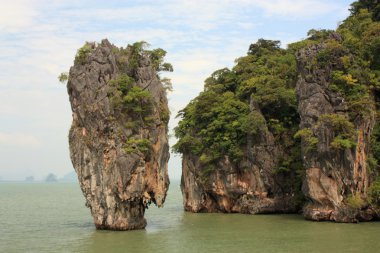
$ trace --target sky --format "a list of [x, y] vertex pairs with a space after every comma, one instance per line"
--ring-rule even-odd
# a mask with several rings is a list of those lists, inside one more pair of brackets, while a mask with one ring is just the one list
[[[0, 172], [0, 178], [10, 180], [22, 180], [27, 176], [33, 176], [37, 179], [43, 179], [50, 173], [54, 173], [60, 177], [74, 170], [69, 157], [68, 138], [68, 131], [71, 124], [71, 110], [65, 85], [58, 82], [57, 76], [62, 72], [69, 70], [77, 50], [87, 41], [101, 41], [104, 37], [117, 46], [125, 46], [141, 40], [151, 43], [151, 48], [162, 48], [168, 52], [166, 60], [174, 66], [174, 72], [161, 74], [172, 79], [174, 91], [168, 94], [172, 118], [169, 124], [171, 137], [173, 128], [177, 124], [176, 113], [203, 90], [203, 82], [213, 71], [226, 67], [232, 67], [236, 58], [245, 55], [250, 44], [256, 42], [259, 38], [281, 40], [283, 47], [292, 42], [305, 38], [309, 29], [334, 29], [349, 13], [348, 9], [351, 1], [343, 0], [206, 0], [151, 0], [118, 1], [80, 0], [0, 0]], [[172, 153], [169, 165], [169, 175], [173, 180], [181, 177], [181, 157]], [[170, 137], [170, 144], [175, 143], [175, 138]]]

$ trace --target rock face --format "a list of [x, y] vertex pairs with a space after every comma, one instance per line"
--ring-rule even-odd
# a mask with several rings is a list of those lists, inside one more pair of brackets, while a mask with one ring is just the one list
[[69, 135], [70, 154], [72, 162], [78, 177], [82, 191], [86, 200], [86, 206], [90, 208], [96, 228], [101, 229], [123, 230], [140, 229], [145, 228], [144, 210], [152, 202], [161, 208], [164, 202], [169, 183], [167, 165], [169, 157], [168, 136], [168, 110], [166, 93], [156, 71], [148, 52], [136, 47], [129, 46], [125, 49], [120, 49], [111, 44], [107, 40], [103, 40], [100, 44], [88, 43], [78, 51], [74, 65], [70, 70], [67, 88], [73, 113], [73, 120]]
[[[243, 169], [234, 167], [226, 156], [224, 161], [219, 163], [219, 169], [207, 176], [207, 179], [202, 179], [202, 175], [199, 175], [199, 158], [184, 154], [182, 162], [182, 174], [181, 185], [184, 209], [191, 212], [213, 212], [259, 214], [268, 213], [289, 213], [297, 211], [293, 192], [283, 192], [281, 188], [276, 185], [276, 177], [270, 174], [271, 170], [264, 171], [262, 168], [271, 168], [261, 164], [253, 163], [247, 160], [245, 162], [249, 168]], [[250, 153], [254, 156], [258, 155], [268, 155], [269, 153], [264, 149], [257, 153]], [[273, 162], [272, 157], [264, 163], [269, 163]], [[254, 147], [258, 149], [264, 148], [263, 146]]]
[[185, 210], [193, 212], [214, 212], [258, 214], [263, 213], [286, 213], [299, 211], [301, 186], [297, 170], [301, 166], [300, 153], [293, 136], [298, 128], [299, 119], [296, 107], [295, 85], [296, 81], [296, 59], [293, 55], [280, 48], [279, 42], [260, 39], [255, 44], [251, 44], [247, 55], [238, 59], [232, 70], [226, 68], [215, 71], [205, 82], [205, 89], [180, 112], [182, 119], [175, 131], [178, 141], [174, 146], [174, 150], [182, 154], [182, 180], [181, 184]]
[[[299, 103], [298, 107], [301, 120], [300, 129], [311, 129], [312, 135], [319, 140], [315, 148], [311, 149], [304, 139], [302, 143], [303, 162], [306, 173], [303, 185], [303, 192], [310, 202], [304, 206], [304, 215], [307, 219], [316, 220], [328, 220], [340, 222], [355, 222], [359, 220], [371, 220], [376, 216], [374, 211], [367, 205], [360, 208], [353, 208], [347, 203], [349, 197], [356, 196], [362, 199], [367, 199], [368, 188], [371, 180], [366, 160], [369, 152], [370, 135], [375, 121], [374, 115], [375, 109], [369, 108], [372, 113], [367, 117], [355, 120], [354, 124], [355, 132], [353, 139], [356, 145], [352, 148], [334, 149], [331, 144], [337, 134], [334, 125], [322, 120], [327, 115], [332, 115], [337, 119], [349, 119], [347, 103], [341, 93], [331, 90], [331, 70], [342, 68], [339, 64], [339, 58], [343, 55], [334, 55], [329, 64], [323, 66], [315, 64], [318, 53], [327, 48], [324, 42], [301, 50], [297, 56], [300, 77], [297, 84], [297, 92]], [[339, 43], [339, 35], [333, 34]]]
[[380, 219], [380, 125], [378, 120], [380, 95], [380, 81], [379, 20], [376, 11], [380, 7], [378, 3], [370, 4], [357, 1], [352, 4], [350, 16], [340, 24], [336, 30], [309, 30], [307, 39], [288, 45], [287, 49], [280, 48], [278, 41], [260, 39], [250, 46], [246, 56], [236, 59], [236, 65], [230, 70], [226, 68], [218, 70], [205, 80], [204, 90], [179, 113], [182, 119], [175, 131], [178, 141], [173, 150], [183, 155], [182, 170], [182, 188], [185, 210], [193, 212], [237, 212], [246, 213], [297, 212], [303, 207], [303, 213], [306, 219], [320, 221], [353, 222]]
[[[183, 203], [185, 211], [196, 212], [214, 212], [255, 214], [272, 213], [288, 213], [295, 212], [297, 208], [295, 196], [295, 174], [276, 174], [275, 170], [281, 157], [285, 155], [282, 147], [276, 144], [272, 133], [265, 126], [257, 136], [248, 136], [248, 143], [244, 148], [244, 159], [237, 165], [232, 163], [227, 155], [218, 163], [217, 168], [213, 170], [206, 175], [202, 173], [203, 169], [200, 161], [200, 157], [187, 153], [183, 153], [181, 186], [183, 197]], [[250, 106], [250, 111], [255, 111], [261, 114], [260, 110], [252, 100]], [[286, 188], [286, 184], [293, 185]]]

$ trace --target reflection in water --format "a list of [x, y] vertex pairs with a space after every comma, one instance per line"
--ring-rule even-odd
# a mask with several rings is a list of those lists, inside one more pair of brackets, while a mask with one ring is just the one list
[[101, 231], [96, 231], [88, 209], [84, 207], [84, 200], [77, 184], [0, 184], [0, 246], [0, 252], [153, 252], [157, 253], [164, 252], [297, 252], [377, 252], [380, 247], [380, 241], [376, 239], [380, 230], [380, 223], [336, 224], [327, 222], [321, 223], [305, 221], [298, 215], [273, 215], [201, 214], [183, 213], [182, 208], [182, 201], [178, 183], [174, 182], [171, 186], [167, 201], [164, 208], [159, 209], [152, 206], [146, 213], [148, 225], [145, 230], [123, 232]]

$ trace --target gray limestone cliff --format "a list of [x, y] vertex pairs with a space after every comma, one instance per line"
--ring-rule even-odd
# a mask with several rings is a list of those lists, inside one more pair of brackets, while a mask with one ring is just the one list
[[193, 156], [189, 154], [184, 154], [182, 161], [182, 172], [181, 185], [184, 209], [190, 212], [212, 212], [235, 213], [257, 214], [272, 213], [291, 213], [296, 212], [297, 208], [296, 198], [294, 188], [286, 189], [284, 186], [289, 179], [284, 180], [283, 176], [274, 175], [274, 165], [277, 161], [278, 157], [275, 153], [280, 152], [279, 148], [273, 145], [268, 145], [263, 141], [274, 141], [270, 135], [262, 136], [263, 142], [247, 148], [246, 152], [253, 160], [249, 158], [243, 160], [241, 164], [244, 168], [232, 164], [227, 156], [223, 160], [218, 163], [218, 170], [213, 171], [205, 178], [201, 173], [199, 157]]
[[295, 88], [296, 80], [296, 61], [295, 56], [280, 48], [279, 42], [261, 39], [250, 46], [248, 54], [238, 59], [235, 66], [230, 70], [226, 68], [215, 71], [205, 82], [204, 90], [179, 113], [182, 119], [175, 131], [178, 141], [174, 147], [175, 151], [182, 154], [182, 176], [181, 185], [184, 209], [191, 212], [214, 212], [255, 214], [270, 213], [293, 213], [299, 211], [302, 200], [300, 176], [298, 172], [301, 164], [299, 142], [292, 137], [298, 129], [299, 118], [297, 113]]
[[146, 225], [144, 213], [149, 204], [153, 203], [159, 207], [163, 205], [169, 184], [167, 163], [169, 158], [168, 133], [168, 125], [169, 113], [165, 89], [157, 73], [159, 65], [155, 64], [152, 51], [147, 51], [142, 48], [142, 43], [137, 43], [124, 49], [112, 45], [106, 39], [100, 43], [86, 43], [84, 47], [78, 50], [74, 64], [70, 69], [67, 87], [73, 114], [73, 120], [69, 135], [70, 156], [79, 180], [80, 186], [86, 201], [86, 206], [90, 208], [96, 228], [101, 229], [122, 230], [143, 229]]
[[[292, 172], [288, 173], [277, 173], [276, 170], [281, 159], [287, 156], [283, 146], [276, 142], [275, 138], [266, 125], [263, 125], [260, 132], [254, 136], [248, 136], [248, 142], [242, 149], [244, 153], [242, 160], [238, 164], [231, 162], [228, 154], [221, 159], [213, 170], [204, 175], [204, 166], [200, 160], [200, 157], [189, 153], [184, 153], [182, 160], [182, 172], [181, 185], [184, 209], [191, 212], [212, 212], [235, 213], [257, 214], [272, 213], [291, 213], [296, 212], [298, 208], [296, 175]], [[254, 111], [262, 115], [256, 103], [251, 100], [250, 107], [250, 112]]]
[[185, 210], [193, 212], [232, 212], [253, 213], [302, 212], [306, 219], [318, 221], [353, 222], [376, 220], [380, 219], [380, 124], [378, 119], [380, 95], [379, 4], [366, 1], [356, 1], [351, 5], [350, 14], [335, 30], [309, 30], [306, 39], [288, 45], [286, 49], [280, 47], [280, 41], [260, 39], [249, 47], [247, 55], [236, 59], [233, 69], [226, 68], [215, 71], [205, 81], [204, 90], [177, 114], [182, 118], [174, 131], [178, 140], [173, 150], [182, 154], [182, 190]]
[[[377, 217], [376, 213], [367, 203], [362, 206], [354, 207], [350, 200], [368, 199], [367, 193], [372, 180], [367, 163], [367, 158], [370, 151], [370, 136], [375, 123], [375, 110], [372, 96], [368, 98], [367, 108], [369, 112], [365, 117], [356, 117], [352, 124], [349, 120], [350, 118], [347, 99], [332, 86], [331, 74], [333, 70], [343, 69], [341, 57], [350, 53], [345, 51], [329, 55], [329, 60], [327, 64], [318, 64], [316, 59], [327, 47], [326, 43], [322, 42], [300, 50], [297, 55], [300, 77], [297, 84], [298, 106], [301, 121], [300, 128], [309, 130], [311, 134], [302, 140], [302, 156], [306, 174], [303, 185], [303, 191], [309, 202], [305, 205], [303, 210], [305, 218], [313, 220], [327, 220], [341, 222], [352, 222], [370, 220]], [[333, 41], [340, 43], [341, 39], [338, 34], [331, 34]], [[307, 138], [315, 138], [315, 142], [313, 148]], [[347, 144], [342, 147], [336, 146], [343, 142]], [[340, 138], [344, 133], [345, 139]], [[353, 130], [348, 130], [351, 126]]]
[[238, 59], [237, 64], [232, 70], [224, 69], [216, 71], [205, 82], [205, 89], [180, 112], [182, 119], [176, 129], [176, 135], [179, 139], [174, 149], [182, 155], [182, 188], [184, 209], [191, 212], [262, 213], [302, 212], [306, 219], [321, 221], [351, 222], [379, 220], [378, 206], [380, 191], [378, 174], [379, 128], [376, 119], [377, 112], [373, 80], [377, 73], [371, 73], [367, 62], [351, 51], [339, 33], [332, 31], [313, 31], [308, 39], [292, 45], [286, 51], [276, 46], [276, 41], [260, 40], [251, 46], [247, 56]]

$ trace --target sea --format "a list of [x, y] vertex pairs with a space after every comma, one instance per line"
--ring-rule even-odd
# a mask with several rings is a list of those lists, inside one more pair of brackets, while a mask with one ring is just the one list
[[158, 208], [152, 205], [146, 212], [147, 226], [145, 230], [131, 231], [99, 231], [95, 229], [89, 210], [84, 205], [84, 198], [77, 183], [0, 183], [0, 251], [5, 253], [18, 252], [98, 252], [106, 253], [119, 252], [141, 252], [168, 253], [172, 252], [189, 253], [205, 252], [270, 253], [305, 253], [322, 252], [347, 253], [351, 252], [360, 253], [380, 253], [380, 222], [373, 222], [353, 224], [342, 224], [327, 222], [317, 222], [305, 221], [301, 215], [254, 215], [232, 214], [198, 214], [183, 212], [182, 197], [178, 181], [173, 181], [170, 187], [164, 208]]

